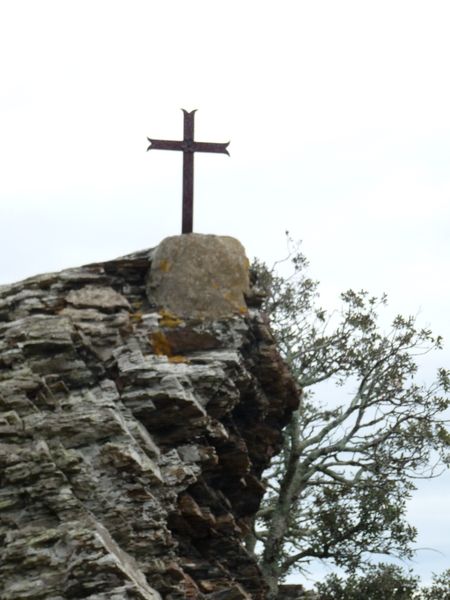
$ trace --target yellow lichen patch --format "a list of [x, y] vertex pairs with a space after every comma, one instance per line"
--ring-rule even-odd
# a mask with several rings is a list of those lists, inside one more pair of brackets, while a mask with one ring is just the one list
[[165, 335], [162, 331], [158, 330], [151, 333], [150, 338], [154, 353], [157, 355], [164, 355], [169, 357], [172, 356], [172, 352], [170, 344]]
[[159, 264], [159, 270], [166, 273], [170, 271], [171, 269], [171, 265], [170, 261], [166, 259], [162, 259]]
[[166, 309], [161, 309], [159, 312], [160, 316], [159, 321], [160, 326], [165, 327], [174, 328], [179, 326], [183, 321], [173, 313]]
[[181, 355], [173, 355], [172, 348], [166, 336], [162, 331], [158, 330], [151, 333], [149, 337], [155, 354], [161, 356], [167, 356], [169, 361], [170, 362], [175, 364], [188, 363], [189, 361], [187, 358]]
[[169, 356], [168, 359], [170, 363], [180, 364], [185, 363], [189, 363], [189, 360], [185, 357], [181, 355], [176, 355], [172, 356]]
[[240, 306], [239, 309], [239, 313], [242, 315], [246, 315], [248, 312], [248, 308], [244, 306]]
[[135, 312], [130, 314], [130, 320], [135, 323], [137, 323], [141, 321], [143, 315], [141, 311], [137, 311]]

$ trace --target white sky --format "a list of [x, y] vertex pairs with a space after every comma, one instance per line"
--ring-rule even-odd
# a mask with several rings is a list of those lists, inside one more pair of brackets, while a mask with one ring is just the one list
[[[230, 156], [196, 156], [195, 231], [238, 236], [250, 255], [272, 261], [284, 254], [284, 230], [301, 240], [314, 277], [321, 280], [324, 302], [333, 302], [339, 291], [352, 287], [390, 293], [392, 312], [414, 313], [449, 340], [447, 350], [425, 368], [430, 372], [438, 363], [450, 367], [450, 324], [447, 315], [450, 250], [450, 76], [450, 3], [446, 0], [291, 0], [265, 1], [161, 0], [4, 0], [0, 4], [0, 282], [5, 283], [38, 273], [110, 258], [157, 244], [165, 236], [179, 233], [181, 217], [181, 158], [177, 153], [146, 151], [146, 137], [177, 139], [182, 138], [182, 108], [196, 109], [196, 140], [230, 143]], [[434, 548], [442, 554], [424, 551], [418, 555], [417, 570], [424, 574], [450, 567], [450, 512], [447, 508], [450, 478], [425, 483], [410, 512], [421, 531], [419, 545]]]

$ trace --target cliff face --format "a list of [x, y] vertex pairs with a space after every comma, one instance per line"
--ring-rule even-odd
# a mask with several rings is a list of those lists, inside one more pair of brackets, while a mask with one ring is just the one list
[[[210, 262], [218, 247], [192, 254], [183, 246], [182, 256], [192, 268], [187, 277], [176, 273], [179, 258], [169, 253], [194, 235], [175, 239], [167, 257], [147, 251], [116, 260], [40, 276], [13, 285], [0, 287], [0, 599], [66, 599], [70, 598], [172, 600], [188, 598], [218, 600], [263, 599], [266, 591], [256, 564], [241, 543], [264, 491], [259, 477], [280, 444], [280, 432], [298, 401], [296, 388], [278, 354], [255, 295], [242, 278], [230, 284], [210, 277], [202, 283], [205, 295], [215, 292], [197, 307], [190, 285], [207, 266], [212, 274], [222, 271]], [[208, 307], [215, 305], [214, 295], [228, 297], [230, 309], [209, 314]], [[169, 306], [176, 294], [188, 300], [176, 313]], [[164, 272], [180, 281], [170, 280], [166, 295], [157, 296], [166, 283]], [[246, 304], [232, 294], [237, 285]], [[229, 273], [232, 280], [243, 265]]]

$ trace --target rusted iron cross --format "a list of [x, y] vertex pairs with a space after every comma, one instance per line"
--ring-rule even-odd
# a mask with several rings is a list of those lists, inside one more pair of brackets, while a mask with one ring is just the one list
[[194, 118], [196, 110], [188, 112], [182, 108], [184, 115], [184, 139], [181, 141], [172, 141], [147, 138], [150, 144], [147, 150], [153, 149], [170, 150], [178, 150], [183, 152], [183, 200], [182, 223], [182, 233], [191, 233], [193, 229], [193, 197], [194, 175], [193, 171], [194, 163], [194, 152], [198, 152], [221, 153], [229, 155], [227, 147], [230, 143], [210, 143], [194, 141]]

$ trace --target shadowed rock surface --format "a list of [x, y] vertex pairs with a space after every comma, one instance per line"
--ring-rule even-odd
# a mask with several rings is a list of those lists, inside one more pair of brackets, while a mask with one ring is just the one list
[[[247, 309], [221, 318], [180, 316], [162, 305], [153, 305], [146, 294], [152, 251], [144, 251], [121, 259], [34, 277], [0, 289], [0, 600], [39, 599], [58, 600], [73, 599], [224, 600], [265, 599], [265, 589], [256, 563], [243, 547], [242, 540], [262, 497], [261, 473], [279, 447], [281, 430], [298, 401], [297, 389], [278, 353], [257, 301], [258, 296], [246, 289]], [[184, 295], [183, 282], [170, 293]]]

